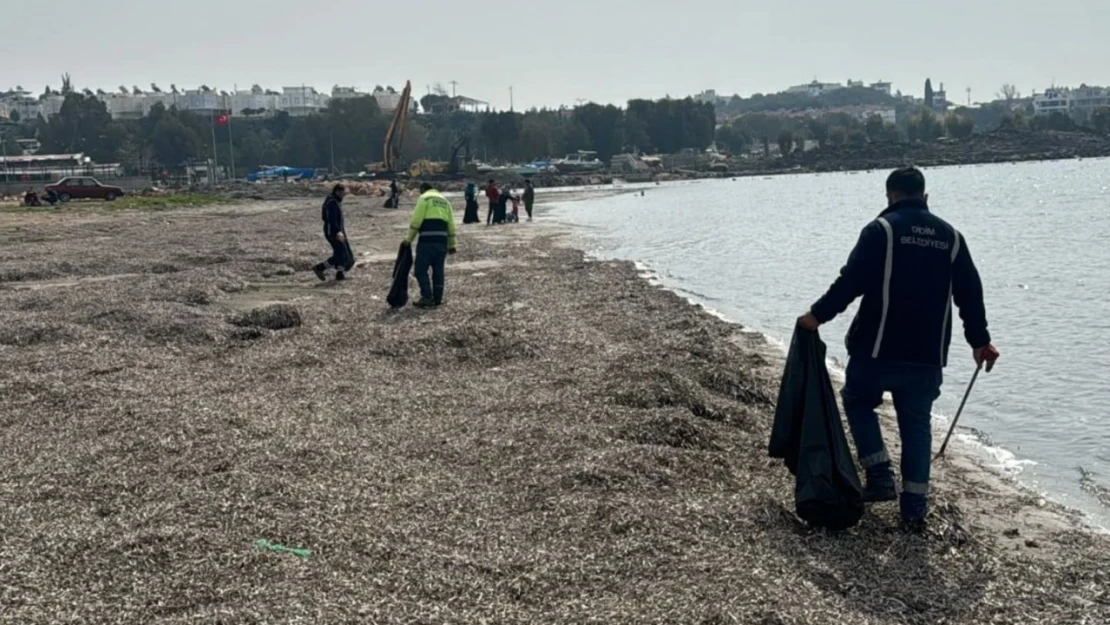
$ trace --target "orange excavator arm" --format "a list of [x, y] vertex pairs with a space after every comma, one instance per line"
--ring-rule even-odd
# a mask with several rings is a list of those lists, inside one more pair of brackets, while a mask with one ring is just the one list
[[[385, 138], [383, 160], [386, 171], [396, 171], [400, 169], [399, 164], [400, 149], [403, 144], [407, 123], [407, 118], [411, 100], [411, 81], [407, 81], [400, 97]], [[397, 143], [393, 145], [393, 140], [396, 135]]]

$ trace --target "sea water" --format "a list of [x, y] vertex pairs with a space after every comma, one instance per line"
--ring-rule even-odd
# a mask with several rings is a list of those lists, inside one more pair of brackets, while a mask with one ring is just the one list
[[[963, 439], [971, 440], [994, 468], [1017, 475], [1024, 485], [1089, 514], [1094, 523], [1110, 527], [1110, 511], [1099, 503], [1099, 490], [1110, 487], [1110, 159], [926, 168], [930, 208], [962, 232], [982, 276], [991, 333], [1003, 356], [993, 374], [981, 374], [960, 422]], [[863, 227], [885, 207], [884, 171], [728, 179], [652, 186], [616, 196], [554, 205], [550, 218], [575, 225], [579, 244], [595, 258], [634, 260], [667, 287], [785, 345], [796, 320], [833, 282]], [[974, 368], [958, 316], [954, 316], [953, 341], [943, 394], [936, 405], [939, 429], [954, 414]], [[842, 363], [847, 359], [842, 340], [856, 305], [821, 330], [833, 358]]]

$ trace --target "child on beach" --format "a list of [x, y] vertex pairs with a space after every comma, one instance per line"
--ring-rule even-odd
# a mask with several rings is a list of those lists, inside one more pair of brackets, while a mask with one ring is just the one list
[[515, 195], [511, 195], [512, 207], [512, 213], [511, 222], [519, 222], [519, 214], [520, 196]]

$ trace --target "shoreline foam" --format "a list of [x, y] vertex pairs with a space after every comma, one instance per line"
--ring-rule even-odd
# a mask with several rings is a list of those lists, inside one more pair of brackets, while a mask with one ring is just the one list
[[[975, 467], [982, 472], [985, 481], [998, 480], [998, 485], [1007, 490], [1015, 485], [1025, 495], [1048, 501], [1059, 508], [1063, 523], [1074, 524], [1078, 516], [1083, 527], [1092, 531], [1110, 533], [1110, 528], [1103, 525], [1088, 512], [1068, 504], [1063, 495], [1040, 490], [1020, 479], [1025, 466], [1036, 466], [1036, 460], [1021, 457], [1012, 451], [991, 443], [982, 433], [965, 427], [957, 427], [945, 456], [961, 455], [956, 464], [964, 468]], [[712, 299], [690, 291], [669, 281], [659, 270], [642, 261], [633, 259], [619, 259], [632, 263], [641, 277], [650, 284], [673, 292], [704, 313], [757, 335], [775, 349], [784, 364], [789, 343], [757, 329], [747, 328], [742, 320], [735, 319], [711, 307]], [[881, 409], [884, 437], [892, 450], [899, 447], [897, 440], [897, 423], [888, 394]], [[936, 410], [933, 414], [934, 452], [947, 433], [952, 417]], [[844, 384], [844, 362], [830, 356], [827, 363], [830, 375], [837, 389]], [[587, 257], [598, 262], [614, 262], [594, 255], [582, 250]], [[560, 225], [572, 232], [579, 228], [574, 224], [560, 221]], [[557, 204], [593, 199], [585, 197], [568, 200], [560, 199]], [[547, 206], [548, 212], [554, 207]]]

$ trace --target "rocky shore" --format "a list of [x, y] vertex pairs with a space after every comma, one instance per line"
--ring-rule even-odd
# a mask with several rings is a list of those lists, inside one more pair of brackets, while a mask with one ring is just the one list
[[[856, 529], [836, 537], [806, 530], [792, 514], [793, 480], [766, 452], [782, 357], [759, 339], [644, 281], [630, 264], [588, 262], [558, 229], [535, 224], [461, 227], [460, 252], [448, 265], [448, 306], [435, 311], [388, 311], [383, 299], [406, 214], [382, 210], [375, 198], [353, 198], [346, 213], [359, 268], [341, 285], [317, 283], [309, 268], [324, 255], [317, 200], [286, 200], [157, 213], [21, 212], [0, 216], [0, 623], [759, 623], [763, 624], [1104, 623], [1110, 619], [1110, 544], [1063, 511], [980, 470], [959, 454], [938, 466], [932, 530], [923, 538], [899, 533], [896, 507], [876, 507]], [[259, 541], [312, 551], [307, 557], [257, 547]]]
[[924, 167], [1105, 157], [1110, 156], [1110, 137], [1084, 132], [1065, 132], [1049, 131], [1027, 132], [1011, 130], [999, 130], [993, 132], [974, 135], [965, 141], [942, 140], [931, 143], [908, 144], [875, 143], [857, 147], [845, 146], [834, 149], [819, 149], [778, 159], [769, 168], [756, 162], [749, 163], [750, 168], [740, 168], [755, 173], [790, 171], [814, 172], [889, 169], [911, 164]]

